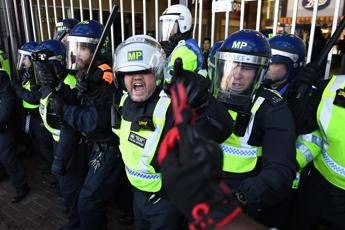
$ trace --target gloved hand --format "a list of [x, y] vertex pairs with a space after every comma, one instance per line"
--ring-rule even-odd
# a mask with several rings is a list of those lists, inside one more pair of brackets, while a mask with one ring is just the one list
[[54, 159], [52, 163], [51, 169], [51, 173], [56, 176], [64, 176], [66, 173], [66, 164], [65, 160], [62, 160], [64, 159], [57, 157], [59, 156], [54, 156]]
[[85, 76], [82, 76], [77, 78], [76, 89], [78, 90], [78, 94], [79, 96], [84, 95], [85, 95], [88, 89], [88, 83], [89, 85], [88, 81]]
[[320, 66], [315, 63], [310, 62], [305, 66], [298, 72], [296, 77], [295, 80], [297, 84], [298, 85], [302, 84], [306, 84], [311, 85], [315, 83], [319, 80], [322, 79], [322, 71], [320, 67]]
[[31, 81], [32, 80], [32, 76], [33, 76], [31, 72], [27, 70], [27, 71], [24, 72], [22, 76], [22, 84], [26, 83], [27, 81]]
[[177, 58], [174, 63], [174, 66], [172, 74], [172, 80], [171, 85], [174, 84], [182, 83], [186, 89], [187, 97], [188, 102], [192, 108], [197, 109], [201, 109], [207, 106], [211, 95], [209, 90], [210, 88], [210, 81], [202, 76], [194, 72], [185, 70], [183, 68], [183, 63], [181, 58]]
[[64, 112], [66, 108], [66, 106], [61, 97], [57, 95], [54, 94], [49, 97], [48, 110], [48, 112], [51, 114], [53, 114], [61, 119], [62, 119]]
[[54, 88], [55, 87], [57, 82], [57, 78], [53, 73], [49, 64], [48, 63], [40, 62], [36, 62], [35, 65], [37, 72], [37, 74], [40, 76], [37, 76], [40, 81], [41, 84], [45, 86], [50, 86], [48, 87]]
[[229, 222], [239, 214], [241, 213], [241, 209], [231, 191], [225, 184], [218, 179], [222, 169], [222, 154], [219, 148], [216, 144], [197, 135], [194, 130], [190, 122], [194, 117], [188, 116], [184, 114], [193, 114], [187, 112], [188, 108], [186, 101], [184, 87], [180, 84], [176, 87], [172, 87], [171, 95], [175, 118], [176, 122], [174, 127], [167, 133], [160, 146], [158, 156], [158, 162], [160, 164], [164, 188], [169, 198], [172, 202], [191, 222], [191, 228], [198, 229], [204, 229], [214, 227], [221, 227]]
[[322, 79], [322, 71], [320, 67], [315, 63], [309, 63], [301, 69], [297, 74], [296, 78], [292, 84], [292, 89], [297, 93], [296, 98], [303, 98], [308, 89], [319, 80]]
[[86, 77], [89, 82], [95, 83], [99, 83], [103, 81], [103, 71], [101, 69], [97, 68], [96, 70], [91, 73], [88, 74], [87, 77]]

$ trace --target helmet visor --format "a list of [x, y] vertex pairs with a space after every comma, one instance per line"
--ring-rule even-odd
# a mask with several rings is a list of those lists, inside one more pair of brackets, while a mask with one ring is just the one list
[[179, 17], [178, 15], [164, 15], [160, 17], [159, 30], [159, 34], [158, 41], [160, 42], [169, 41], [169, 39], [170, 37], [178, 32], [178, 25], [177, 21]]
[[[42, 85], [42, 76], [45, 75], [53, 75], [57, 77], [58, 79], [59, 75], [57, 72], [55, 66], [59, 63], [64, 63], [65, 60], [63, 56], [62, 55], [58, 55], [52, 56], [51, 52], [47, 50], [42, 50], [38, 52], [33, 52], [31, 56], [32, 56], [33, 65], [35, 76], [36, 82], [38, 85]], [[65, 66], [64, 64], [62, 65]]]
[[16, 67], [18, 71], [19, 70], [27, 69], [31, 67], [32, 67], [31, 54], [31, 52], [23, 50], [18, 50], [18, 54], [17, 63]]
[[67, 56], [66, 60], [67, 62], [67, 69], [72, 70], [79, 70], [88, 68], [88, 64], [89, 65], [97, 44], [98, 40], [98, 39], [82, 37], [70, 36], [68, 36], [67, 39], [67, 52], [66, 50]]
[[253, 97], [260, 85], [263, 79], [266, 69], [264, 65], [248, 62], [243, 62], [243, 56], [247, 56], [249, 55], [238, 54], [232, 53], [234, 55], [229, 55], [231, 53], [227, 53], [227, 56], [224, 60], [221, 56], [220, 53], [217, 54], [215, 72], [213, 80], [214, 86], [214, 94], [218, 100], [228, 104], [235, 105], [246, 105], [252, 101]]
[[53, 74], [51, 72], [51, 67], [48, 62], [38, 61], [34, 61], [33, 64], [34, 74], [37, 86], [38, 85], [42, 85], [42, 76], [49, 74], [49, 75]]

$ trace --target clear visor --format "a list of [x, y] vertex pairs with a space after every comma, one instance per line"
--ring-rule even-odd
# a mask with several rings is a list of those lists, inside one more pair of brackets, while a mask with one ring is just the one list
[[218, 100], [228, 104], [235, 105], [245, 105], [251, 102], [253, 97], [260, 85], [263, 79], [265, 73], [265, 69], [260, 65], [249, 63], [245, 63], [239, 62], [232, 60], [224, 60], [216, 58], [216, 64], [214, 76], [213, 80], [214, 90], [214, 94]]
[[34, 74], [37, 86], [38, 85], [42, 85], [42, 77], [44, 74], [51, 73], [51, 66], [47, 63], [49, 62], [37, 61], [39, 60], [33, 62], [33, 64]]
[[295, 54], [291, 53], [276, 49], [272, 48], [271, 50], [272, 56], [277, 55], [278, 55], [291, 59], [293, 63], [296, 63], [298, 61], [299, 57], [297, 54]]
[[177, 21], [179, 17], [176, 15], [164, 15], [160, 17], [159, 32], [158, 42], [170, 41], [169, 40], [170, 37], [178, 32], [178, 25]]
[[31, 66], [32, 68], [31, 53], [32, 52], [22, 50], [18, 50], [17, 67], [16, 65], [17, 70], [21, 70], [30, 68]]
[[66, 57], [67, 65], [67, 69], [72, 70], [79, 70], [88, 68], [88, 66], [90, 62], [96, 47], [98, 40], [98, 39], [89, 38], [81, 37], [68, 36], [67, 39], [67, 59]]

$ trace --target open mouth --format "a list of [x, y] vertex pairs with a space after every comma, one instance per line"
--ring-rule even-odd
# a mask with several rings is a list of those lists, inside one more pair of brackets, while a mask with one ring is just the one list
[[243, 88], [243, 84], [239, 83], [232, 83], [232, 88], [236, 90], [236, 89], [239, 90]]
[[144, 84], [139, 82], [137, 82], [133, 84], [133, 89], [136, 91], [140, 91], [144, 89]]

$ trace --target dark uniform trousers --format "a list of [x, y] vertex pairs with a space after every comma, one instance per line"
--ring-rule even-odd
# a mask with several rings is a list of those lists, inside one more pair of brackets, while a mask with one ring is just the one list
[[100, 144], [94, 143], [89, 159], [89, 166], [87, 175], [81, 189], [78, 202], [78, 207], [81, 229], [90, 229], [102, 230], [107, 228], [107, 223], [106, 208], [107, 202], [111, 200], [115, 196], [116, 190], [121, 177], [124, 176], [124, 167], [118, 146], [107, 144]]
[[[62, 207], [68, 213], [74, 217], [78, 215], [73, 214], [73, 209], [76, 210], [76, 206], [80, 190], [85, 178], [87, 170], [87, 163], [89, 151], [89, 148], [87, 144], [82, 142], [76, 146], [68, 153], [72, 155], [68, 162], [66, 162], [66, 171], [64, 175], [60, 175], [56, 176], [58, 183], [57, 187], [57, 191], [59, 198], [59, 202], [58, 206]], [[56, 152], [57, 147], [58, 143], [54, 141], [54, 152]]]
[[317, 228], [320, 223], [330, 227], [329, 229], [345, 229], [345, 190], [338, 188], [330, 183], [312, 166], [306, 173], [300, 182], [296, 204], [293, 214], [293, 225], [291, 229], [311, 230]]
[[25, 122], [24, 126], [25, 128], [28, 124], [28, 131], [32, 139], [32, 143], [31, 143], [36, 153], [39, 153], [45, 162], [48, 169], [50, 169], [52, 163], [53, 157], [53, 140], [51, 135], [43, 125], [42, 122], [41, 118], [39, 116], [38, 112], [32, 112], [34, 113], [29, 112], [25, 118]]
[[22, 190], [27, 188], [27, 179], [26, 174], [19, 160], [16, 155], [14, 141], [11, 135], [5, 131], [0, 131], [0, 162], [5, 169], [9, 177], [11, 183], [16, 189], [18, 193]]
[[181, 229], [184, 217], [170, 201], [157, 195], [153, 193], [149, 193], [134, 189], [134, 196], [133, 207], [135, 222], [135, 226], [137, 230], [147, 230], [166, 229], [168, 230]]

